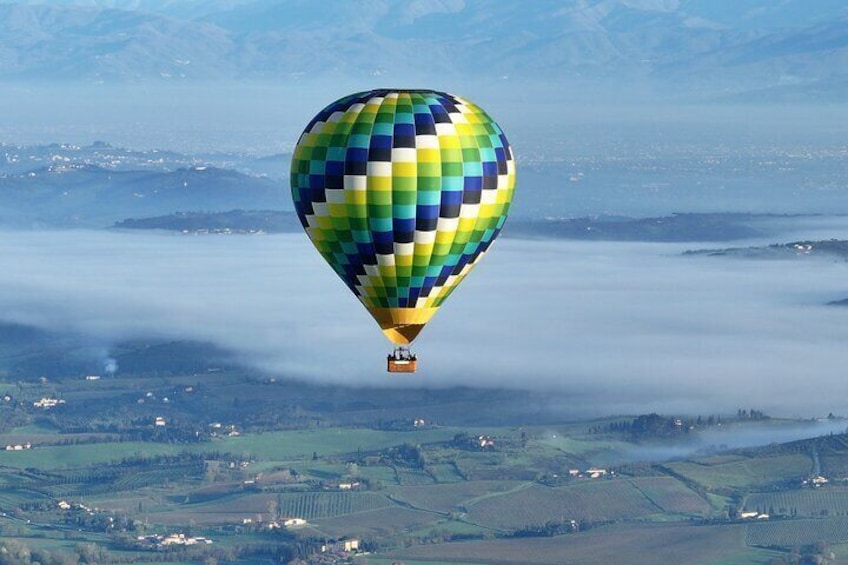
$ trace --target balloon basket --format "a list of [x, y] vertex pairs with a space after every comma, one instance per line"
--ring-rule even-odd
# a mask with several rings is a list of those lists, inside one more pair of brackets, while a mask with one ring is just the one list
[[409, 351], [409, 349], [404, 347], [399, 347], [387, 356], [387, 371], [391, 373], [413, 373], [417, 371], [417, 356]]

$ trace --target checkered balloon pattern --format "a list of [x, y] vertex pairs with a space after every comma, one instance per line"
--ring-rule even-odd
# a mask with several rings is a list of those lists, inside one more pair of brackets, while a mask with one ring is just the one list
[[401, 345], [410, 343], [433, 314], [483, 256], [504, 225], [515, 185], [515, 164], [509, 143], [498, 125], [481, 108], [461, 97], [437, 91], [383, 89], [349, 95], [327, 106], [307, 125], [294, 151], [291, 169], [291, 187], [295, 209], [304, 229], [320, 253], [375, 318], [390, 340]]

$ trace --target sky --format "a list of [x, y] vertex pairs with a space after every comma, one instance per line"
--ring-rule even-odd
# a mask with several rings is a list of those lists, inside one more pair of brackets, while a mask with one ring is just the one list
[[[4, 233], [0, 240], [0, 320], [80, 334], [105, 351], [121, 340], [136, 337], [196, 340], [218, 344], [255, 369], [270, 375], [357, 386], [448, 387], [458, 385], [550, 392], [549, 410], [568, 416], [658, 412], [694, 414], [753, 407], [775, 415], [811, 417], [831, 412], [848, 416], [848, 387], [843, 370], [848, 364], [848, 310], [824, 304], [848, 297], [848, 263], [822, 260], [770, 261], [684, 256], [680, 252], [699, 246], [639, 243], [500, 240], [424, 330], [413, 348], [420, 356], [419, 374], [391, 380], [384, 371], [384, 355], [391, 349], [374, 322], [301, 234], [245, 237], [202, 236], [82, 231]], [[848, 237], [847, 221], [826, 233]]]

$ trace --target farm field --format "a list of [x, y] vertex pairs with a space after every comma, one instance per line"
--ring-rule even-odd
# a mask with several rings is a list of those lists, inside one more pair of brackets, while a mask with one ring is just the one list
[[716, 491], [735, 489], [754, 489], [761, 488], [785, 481], [797, 481], [809, 475], [813, 464], [809, 456], [798, 454], [750, 458], [728, 461], [720, 460], [714, 463], [708, 459], [704, 460], [671, 462], [665, 465], [671, 471], [708, 489]]
[[423, 527], [437, 527], [443, 517], [432, 513], [414, 510], [395, 506], [360, 512], [352, 515], [323, 518], [314, 521], [313, 525], [322, 535], [334, 538], [347, 536], [373, 538], [388, 537], [396, 534], [419, 529]]
[[416, 507], [446, 514], [457, 510], [478, 498], [500, 494], [527, 486], [527, 483], [518, 481], [465, 481], [456, 483], [411, 487], [396, 487], [389, 490], [392, 498]]
[[649, 500], [668, 514], [678, 514], [695, 517], [708, 517], [713, 509], [709, 502], [701, 497], [691, 489], [681, 482], [670, 477], [644, 477], [629, 480], [631, 484]]
[[822, 488], [762, 493], [756, 493], [747, 497], [744, 502], [745, 508], [754, 510], [758, 509], [773, 516], [813, 517], [840, 516], [848, 515], [848, 488], [827, 486]]
[[848, 517], [835, 517], [834, 518], [771, 520], [767, 522], [750, 524], [747, 530], [746, 542], [751, 546], [774, 547], [784, 547], [791, 548], [823, 541], [833, 544], [848, 542]]
[[269, 522], [275, 519], [302, 518], [312, 521], [317, 518], [341, 516], [382, 508], [394, 505], [384, 495], [376, 493], [330, 492], [306, 492], [281, 494], [261, 493], [237, 493], [212, 502], [196, 504], [163, 505], [159, 511], [151, 510], [147, 517], [152, 521], [171, 524], [184, 523], [188, 519], [197, 523], [210, 524], [240, 524], [245, 518], [260, 522], [265, 521]]
[[[748, 547], [745, 542], [745, 525], [702, 526], [672, 525], [617, 524], [593, 529], [588, 531], [547, 538], [530, 538], [466, 542], [421, 546], [389, 552], [386, 556], [407, 563], [414, 560], [471, 564], [575, 565], [588, 563], [610, 565], [621, 563], [632, 565], [654, 565], [661, 563], [713, 564], [718, 563], [766, 563], [769, 558], [780, 554], [775, 552]], [[372, 565], [367, 556], [356, 561], [363, 565]], [[373, 565], [383, 565], [385, 562], [374, 561]]]
[[385, 431], [366, 428], [320, 428], [314, 429], [269, 432], [255, 435], [224, 438], [213, 447], [220, 450], [265, 460], [287, 461], [310, 457], [314, 452], [323, 457], [333, 455], [354, 453], [358, 450], [378, 450], [406, 443], [424, 443], [448, 441], [457, 433], [462, 430], [454, 428], [442, 428], [412, 431]]
[[469, 522], [484, 526], [508, 531], [530, 526], [542, 526], [549, 522], [566, 523], [573, 519], [582, 522], [598, 522], [633, 519], [662, 513], [708, 515], [711, 507], [693, 492], [674, 479], [664, 477], [629, 480], [625, 479], [597, 480], [580, 482], [572, 486], [554, 487], [532, 485], [500, 495], [490, 496], [469, 503], [465, 519]]

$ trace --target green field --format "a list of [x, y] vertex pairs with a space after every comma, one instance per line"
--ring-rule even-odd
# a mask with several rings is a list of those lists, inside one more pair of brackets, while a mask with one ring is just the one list
[[791, 548], [810, 544], [820, 541], [825, 541], [832, 544], [848, 542], [848, 517], [834, 517], [836, 518], [806, 519], [772, 520], [750, 524], [748, 527], [746, 540], [749, 545], [767, 547], [782, 547]]
[[472, 523], [502, 530], [515, 530], [530, 526], [542, 526], [548, 522], [563, 523], [573, 520], [580, 522], [597, 522], [625, 520], [665, 513], [707, 515], [710, 511], [709, 505], [684, 485], [671, 478], [649, 478], [631, 480], [625, 479], [582, 481], [572, 486], [552, 488], [540, 485], [532, 485], [496, 496], [489, 496], [469, 503], [465, 519]]
[[[776, 553], [748, 547], [745, 542], [745, 525], [733, 525], [702, 527], [675, 525], [622, 524], [596, 528], [588, 531], [549, 538], [531, 538], [462, 542], [421, 546], [390, 552], [387, 557], [406, 563], [420, 561], [468, 564], [503, 565], [581, 565], [589, 563], [603, 564], [654, 565], [661, 563], [674, 563], [698, 565], [767, 563]], [[357, 561], [363, 564], [384, 565], [381, 561], [371, 561], [366, 557]]]
[[377, 450], [406, 443], [427, 443], [448, 441], [461, 430], [454, 428], [444, 428], [410, 431], [384, 431], [365, 428], [312, 428], [314, 429], [268, 432], [256, 435], [226, 438], [212, 444], [215, 449], [243, 455], [246, 459], [252, 457], [267, 460], [288, 461], [311, 457], [314, 452], [322, 457], [352, 453], [362, 450]]
[[455, 483], [414, 487], [390, 488], [391, 497], [415, 507], [445, 514], [455, 511], [459, 511], [470, 502], [488, 495], [499, 494], [527, 486], [526, 482], [506, 481], [465, 481]]
[[668, 514], [680, 514], [689, 516], [708, 517], [712, 511], [711, 504], [681, 482], [670, 477], [644, 477], [630, 480], [631, 484], [653, 503]]
[[345, 516], [338, 516], [318, 519], [314, 521], [314, 525], [323, 535], [331, 537], [341, 537], [348, 536], [372, 538], [377, 537], [388, 537], [396, 534], [428, 527], [434, 527], [440, 523], [441, 517], [431, 513], [394, 506], [367, 511]]
[[752, 510], [758, 509], [762, 512], [775, 516], [818, 517], [829, 516], [848, 515], [848, 487], [827, 487], [814, 489], [790, 490], [777, 492], [752, 494], [745, 499], [744, 508]]
[[665, 465], [671, 471], [712, 491], [762, 488], [786, 481], [797, 481], [808, 476], [812, 468], [812, 461], [810, 457], [798, 454], [767, 457], [732, 459], [686, 461], [672, 462]]
[[27, 468], [37, 468], [43, 470], [53, 470], [85, 467], [99, 464], [119, 461], [126, 458], [137, 457], [150, 457], [158, 455], [175, 455], [183, 451], [197, 448], [171, 444], [160, 444], [145, 442], [113, 442], [105, 444], [59, 445], [39, 447], [37, 445], [30, 450], [16, 452], [0, 451], [0, 466], [22, 469]]
[[[224, 452], [246, 459], [252, 458], [268, 461], [285, 461], [309, 459], [315, 452], [322, 457], [356, 452], [359, 449], [377, 450], [405, 443], [425, 443], [447, 441], [457, 433], [457, 429], [445, 428], [407, 432], [384, 431], [358, 428], [333, 428], [268, 432], [256, 435], [222, 438], [204, 444], [185, 445], [144, 442], [118, 442], [92, 444], [36, 446], [31, 450], [12, 452], [0, 450], [0, 466], [19, 468], [33, 467], [47, 470], [80, 467], [102, 463], [116, 462], [126, 458], [143, 456], [174, 455], [183, 452], [199, 453]], [[29, 435], [16, 430], [15, 437], [28, 441]]]

